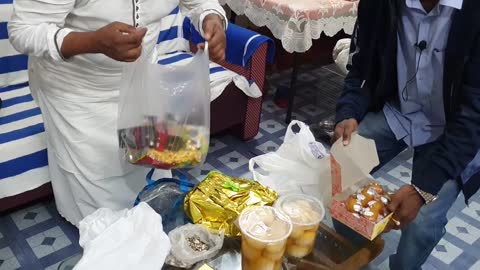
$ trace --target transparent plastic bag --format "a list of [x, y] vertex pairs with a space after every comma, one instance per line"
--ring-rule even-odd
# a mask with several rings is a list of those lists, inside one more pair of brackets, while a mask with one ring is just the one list
[[200, 51], [192, 58], [190, 62], [180, 66], [162, 65], [152, 62], [149, 53], [143, 53], [140, 59], [124, 68], [121, 85], [118, 119], [118, 131], [120, 147], [125, 149], [125, 156], [129, 163], [162, 169], [185, 168], [191, 168], [203, 163], [208, 150], [210, 125], [210, 93], [208, 48], [204, 51]]
[[[201, 225], [191, 224], [187, 224], [171, 231], [168, 235], [172, 245], [171, 252], [167, 259], [166, 263], [174, 266], [188, 268], [199, 262], [213, 258], [222, 249], [224, 238], [223, 231], [218, 234], [211, 233], [208, 229]], [[195, 251], [190, 244], [191, 240], [189, 239], [198, 239], [202, 242], [208, 245], [208, 250], [200, 251]]]

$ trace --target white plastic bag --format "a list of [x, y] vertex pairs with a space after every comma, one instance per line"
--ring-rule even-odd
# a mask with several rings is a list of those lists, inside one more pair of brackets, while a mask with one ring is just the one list
[[[290, 193], [303, 193], [314, 196], [320, 199], [325, 205], [329, 205], [331, 194], [331, 185], [330, 160], [326, 150], [322, 144], [316, 141], [314, 136], [306, 124], [299, 121], [292, 121], [288, 127], [285, 137], [284, 142], [277, 151], [252, 158], [249, 163], [249, 168], [253, 175], [254, 180], [258, 181], [263, 185], [267, 186], [273, 189], [280, 195]], [[296, 134], [291, 128], [298, 125], [299, 130]]]
[[[222, 232], [218, 234], [214, 234], [202, 225], [196, 224], [188, 224], [172, 230], [169, 234], [169, 237], [172, 244], [171, 255], [167, 259], [167, 263], [179, 267], [188, 268], [201, 261], [207, 260], [215, 256], [219, 252], [223, 245], [224, 236]], [[201, 252], [194, 251], [189, 244], [188, 238], [197, 238], [209, 246], [208, 250]]]
[[195, 167], [203, 162], [208, 151], [210, 124], [210, 95], [208, 45], [204, 51], [200, 51], [192, 58], [190, 62], [183, 65], [162, 65], [151, 62], [150, 53], [143, 53], [140, 59], [124, 68], [121, 84], [118, 120], [118, 128], [120, 147], [125, 149], [125, 156], [130, 163], [163, 169]]
[[162, 269], [166, 256], [169, 254], [171, 245], [168, 236], [164, 233], [162, 225], [162, 218], [147, 204], [142, 202], [137, 206], [129, 210], [114, 211], [109, 209], [100, 209], [88, 216], [80, 222], [79, 228], [80, 232], [80, 244], [84, 250], [83, 256], [73, 270], [111, 269], [120, 270], [158, 270]]
[[350, 49], [350, 45], [351, 41], [348, 37], [347, 39], [342, 39], [337, 42], [335, 48], [334, 46], [333, 54], [333, 58], [337, 66], [344, 75], [348, 74], [347, 66], [349, 59]]

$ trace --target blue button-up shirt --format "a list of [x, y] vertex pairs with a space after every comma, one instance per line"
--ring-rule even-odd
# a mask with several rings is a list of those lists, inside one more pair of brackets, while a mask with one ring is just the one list
[[[397, 72], [400, 104], [387, 103], [383, 110], [389, 125], [398, 140], [404, 140], [408, 146], [413, 147], [425, 144], [434, 141], [444, 132], [445, 118], [443, 95], [443, 79], [444, 55], [453, 14], [456, 9], [461, 9], [463, 0], [440, 0], [438, 5], [427, 13], [419, 0], [406, 0], [402, 9], [401, 20], [398, 31]], [[426, 41], [426, 48], [422, 51], [415, 45], [422, 41]]]
[[[444, 54], [448, 39], [453, 14], [456, 9], [462, 9], [463, 0], [440, 0], [438, 5], [427, 14], [419, 0], [406, 0], [402, 12], [402, 19], [399, 25], [398, 38], [397, 71], [400, 104], [386, 104], [383, 109], [387, 122], [398, 140], [404, 140], [408, 146], [413, 147], [435, 141], [444, 132], [445, 122], [445, 117], [443, 97], [443, 78]], [[474, 174], [480, 172], [480, 150], [461, 175], [465, 182]], [[426, 41], [426, 47], [422, 52], [415, 44]]]

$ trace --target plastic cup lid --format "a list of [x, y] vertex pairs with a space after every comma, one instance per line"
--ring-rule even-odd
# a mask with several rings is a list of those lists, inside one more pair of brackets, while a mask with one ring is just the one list
[[290, 236], [293, 227], [290, 218], [273, 207], [267, 206], [254, 206], [246, 209], [242, 212], [239, 218], [239, 227], [242, 233], [247, 236], [260, 242], [267, 243], [272, 243], [282, 241], [286, 239]]
[[324, 206], [322, 202], [316, 198], [305, 194], [289, 194], [280, 197], [275, 203], [274, 207], [279, 210], [286, 215], [290, 217], [294, 225], [306, 226], [310, 226], [315, 225], [321, 222], [325, 215], [325, 210]]

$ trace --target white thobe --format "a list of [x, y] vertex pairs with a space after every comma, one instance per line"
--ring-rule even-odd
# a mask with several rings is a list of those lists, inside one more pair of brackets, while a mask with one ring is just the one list
[[[144, 47], [154, 47], [159, 34], [159, 21], [180, 4], [181, 11], [191, 17], [193, 24], [197, 27], [202, 24], [203, 18], [211, 13], [225, 14], [217, 0], [22, 0], [14, 0], [14, 16], [8, 26], [11, 43], [19, 51], [29, 55], [29, 78], [31, 91], [42, 111], [47, 137], [49, 168], [57, 207], [61, 215], [76, 226], [82, 218], [101, 207], [120, 209], [131, 207], [138, 193], [145, 184], [146, 169], [128, 164], [123, 157], [122, 152], [119, 148], [116, 127], [120, 80], [124, 63], [113, 60], [102, 54], [87, 54], [75, 56], [64, 61], [59, 53], [64, 37], [73, 31], [94, 31], [112, 22], [116, 21], [149, 29], [143, 41]], [[169, 176], [170, 172], [163, 171], [159, 176]]]

